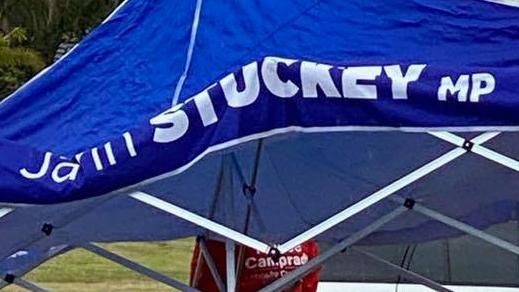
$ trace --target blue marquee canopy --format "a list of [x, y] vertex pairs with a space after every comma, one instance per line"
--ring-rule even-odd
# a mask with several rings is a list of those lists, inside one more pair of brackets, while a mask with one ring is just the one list
[[[479, 0], [461, 1], [438, 0], [346, 1], [291, 0], [287, 1], [218, 1], [128, 0], [67, 55], [0, 104], [0, 201], [15, 211], [0, 219], [0, 230], [10, 235], [0, 241], [0, 255], [7, 256], [17, 251], [27, 234], [15, 230], [25, 229], [32, 235], [44, 222], [57, 222], [68, 234], [53, 238], [48, 246], [94, 241], [170, 239], [201, 234], [201, 229], [126, 197], [130, 193], [145, 192], [235, 230], [247, 229], [247, 236], [269, 243], [282, 243], [340, 213], [345, 219], [317, 234], [326, 239], [340, 239], [359, 230], [401, 205], [400, 198], [408, 198], [480, 228], [514, 219], [519, 192], [517, 171], [519, 112], [516, 81], [519, 70], [519, 8]], [[425, 217], [411, 221], [402, 216], [365, 239], [364, 244], [423, 241], [460, 234]], [[340, 212], [350, 207], [361, 208], [349, 216]], [[252, 215], [247, 215], [252, 194], [254, 201]], [[362, 207], [356, 203], [374, 199]]]

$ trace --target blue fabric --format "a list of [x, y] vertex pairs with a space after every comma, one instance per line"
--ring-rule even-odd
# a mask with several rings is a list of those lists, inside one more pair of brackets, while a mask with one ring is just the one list
[[129, 1], [108, 21], [101, 25], [82, 41], [77, 49], [35, 81], [26, 86], [0, 105], [0, 115], [2, 122], [0, 137], [30, 145], [40, 150], [51, 150], [63, 154], [73, 154], [112, 138], [137, 124], [146, 122], [152, 113], [159, 112], [168, 106], [177, 80], [182, 72], [188, 45], [194, 4], [189, 1]]
[[[311, 68], [326, 65], [267, 57], [263, 60], [246, 65], [237, 73], [228, 75], [196, 96], [154, 117], [150, 121], [119, 136], [70, 158], [51, 152], [39, 152], [29, 147], [23, 147], [7, 140], [0, 142], [0, 149], [5, 155], [0, 158], [3, 179], [0, 183], [0, 202], [45, 204], [82, 199], [104, 194], [137, 184], [163, 174], [173, 175], [185, 170], [209, 153], [256, 139], [294, 132], [322, 132], [354, 130], [400, 129], [418, 131], [427, 131], [434, 128], [485, 129], [500, 129], [500, 125], [512, 128], [519, 124], [519, 118], [513, 105], [500, 112], [501, 104], [515, 98], [511, 93], [512, 82], [508, 87], [497, 88], [479, 100], [474, 100], [471, 93], [470, 101], [440, 100], [433, 86], [442, 79], [439, 69], [418, 64], [423, 69], [424, 78], [408, 85], [405, 93], [394, 93], [395, 85], [387, 86], [388, 82], [382, 78], [375, 80], [370, 84], [360, 84], [364, 79], [348, 85], [345, 78], [347, 70], [372, 70], [377, 67], [328, 67], [323, 71], [316, 71], [304, 77], [303, 69], [304, 63]], [[510, 70], [496, 70], [492, 68], [493, 74], [483, 73], [499, 80], [511, 79], [514, 72]], [[324, 78], [319, 88], [313, 83], [305, 83], [304, 78]], [[305, 84], [312, 86], [313, 90], [305, 88]]]
[[[180, 100], [185, 100], [225, 75], [252, 61], [268, 56], [277, 56], [340, 65], [363, 64], [396, 64], [425, 63], [455, 71], [459, 68], [490, 67], [498, 71], [515, 68], [518, 63], [516, 46], [519, 39], [518, 9], [477, 0], [452, 2], [448, 0], [427, 1], [423, 0], [363, 1], [250, 1], [241, 3], [207, 0], [203, 2], [199, 29], [193, 55], [193, 62]], [[42, 150], [71, 155], [102, 143], [142, 123], [167, 108], [171, 101], [174, 88], [184, 66], [195, 3], [190, 1], [169, 1], [165, 0], [143, 1], [129, 0], [125, 6], [109, 21], [98, 28], [67, 58], [55, 66], [46, 74], [4, 102], [0, 108], [0, 137], [30, 145]], [[498, 104], [505, 112], [513, 100]]]
[[[519, 122], [515, 77], [518, 73], [519, 9], [480, 1], [420, 0], [366, 1], [246, 1], [240, 2], [204, 1], [192, 62], [181, 96], [182, 106], [169, 109], [174, 89], [185, 64], [195, 1], [130, 0], [108, 21], [99, 27], [68, 56], [0, 105], [0, 202], [44, 204], [83, 201], [20, 209], [0, 220], [1, 227], [12, 234], [0, 244], [0, 251], [16, 251], [20, 226], [37, 233], [44, 221], [68, 222], [70, 218], [81, 217], [66, 227], [72, 236], [52, 237], [56, 244], [89, 241], [169, 239], [200, 234], [201, 230], [159, 212], [132, 200], [100, 195], [116, 191], [143, 190], [241, 231], [247, 202], [242, 193], [243, 184], [250, 182], [259, 135], [265, 136], [257, 181], [256, 209], [251, 218], [250, 235], [267, 242], [284, 242], [454, 147], [425, 134], [391, 133], [328, 133], [340, 130], [404, 130], [425, 131], [443, 127], [465, 130], [497, 129], [518, 130]], [[411, 197], [481, 227], [512, 219], [517, 198], [516, 173], [508, 172], [485, 159], [469, 156], [400, 191], [400, 195]], [[425, 219], [411, 222], [402, 220], [374, 235], [369, 243], [394, 242], [401, 230], [410, 242], [454, 235]], [[323, 235], [327, 239], [339, 239], [360, 229], [396, 207], [396, 203], [386, 200]], [[345, 70], [367, 66], [381, 66], [377, 80], [361, 79], [347, 89], [376, 85], [376, 99], [368, 100], [369, 90], [355, 92], [365, 98], [354, 97], [343, 88]], [[322, 87], [316, 88], [317, 98], [303, 92], [302, 61], [333, 66], [310, 76], [326, 79], [341, 97], [333, 97]], [[399, 65], [403, 73], [420, 64], [426, 64], [416, 81], [408, 82], [407, 99], [396, 98], [386, 66]], [[448, 76], [455, 82], [466, 73], [470, 87], [464, 102], [452, 94], [439, 101], [438, 93], [442, 78]], [[474, 74], [485, 74], [496, 82], [494, 89], [473, 99]], [[508, 133], [489, 145], [513, 157], [518, 157], [514, 146], [518, 135]], [[262, 72], [265, 62], [274, 61], [269, 56], [293, 59], [292, 65], [281, 64], [266, 73]], [[291, 95], [279, 83], [272, 92], [267, 76], [279, 77], [278, 83], [291, 82], [299, 90]], [[166, 173], [177, 175], [143, 185], [138, 183]], [[258, 94], [239, 96], [240, 92], [250, 90], [257, 77]], [[234, 154], [242, 174], [229, 164]], [[100, 207], [84, 217], [78, 216], [95, 206]], [[488, 89], [490, 78], [478, 85]], [[181, 131], [186, 116], [190, 125]], [[223, 202], [216, 199], [223, 192], [226, 196]], [[318, 131], [326, 133], [296, 133]]]

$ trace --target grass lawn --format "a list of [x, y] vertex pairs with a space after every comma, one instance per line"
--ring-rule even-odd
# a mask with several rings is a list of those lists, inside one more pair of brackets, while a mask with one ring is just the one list
[[[44, 264], [26, 276], [27, 279], [49, 289], [57, 291], [172, 291], [168, 287], [89, 252], [80, 248], [55, 258]], [[162, 273], [187, 283], [194, 240], [190, 238], [175, 241], [140, 243], [124, 243], [102, 244], [102, 246], [113, 252], [126, 257]], [[4, 291], [24, 291], [13, 286], [5, 289]]]

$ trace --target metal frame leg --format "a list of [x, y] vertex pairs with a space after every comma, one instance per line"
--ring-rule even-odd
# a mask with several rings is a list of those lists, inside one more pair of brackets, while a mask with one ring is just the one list
[[109, 251], [102, 248], [94, 244], [90, 243], [87, 243], [80, 246], [82, 248], [116, 263], [136, 272], [143, 275], [172, 287], [178, 289], [182, 291], [199, 291], [181, 282], [171, 278], [153, 270], [142, 265], [127, 259], [121, 256]]
[[215, 281], [218, 288], [220, 292], [224, 292], [226, 291], [226, 287], [219, 273], [215, 263], [207, 248], [205, 241], [203, 238], [198, 241], [199, 243], [201, 253], [205, 261], [208, 266], [212, 276]]
[[235, 246], [234, 242], [228, 239], [225, 243], [226, 253], [226, 276], [227, 288], [227, 292], [235, 292], [236, 288], [236, 273], [235, 250]]
[[[490, 132], [478, 136], [469, 141], [470, 147], [464, 147], [467, 141], [463, 140], [464, 142], [462, 146], [452, 150], [431, 161], [373, 193], [349, 207], [338, 213], [280, 245], [275, 248], [280, 253], [284, 253], [298, 245], [322, 233], [391, 195], [461, 156], [469, 152], [473, 148], [479, 149], [479, 145], [493, 138], [500, 133]], [[175, 205], [142, 192], [136, 192], [129, 195], [133, 198], [162, 210], [233, 240], [247, 246], [266, 253], [271, 250], [270, 246], [262, 242], [207, 219], [194, 213], [190, 212]], [[441, 138], [441, 134], [436, 133], [431, 134]]]
[[13, 211], [15, 209], [9, 208], [7, 208], [3, 207], [5, 208], [0, 208], [0, 218], [1, 218], [7, 215]]
[[[458, 147], [429, 162], [415, 170], [373, 193], [349, 207], [338, 213], [282, 244], [276, 247], [277, 251], [284, 253], [298, 245], [320, 234], [380, 201], [392, 195], [396, 192], [456, 159], [462, 155], [468, 153], [471, 149], [462, 148]], [[175, 205], [142, 192], [135, 192], [129, 195], [135, 199], [193, 223], [239, 243], [263, 252], [268, 253], [271, 249], [269, 245], [203, 217], [179, 207]], [[500, 133], [485, 133], [470, 140], [472, 147], [482, 144], [498, 135]]]
[[426, 277], [404, 268], [368, 252], [359, 249], [354, 247], [350, 248], [359, 254], [363, 255], [396, 271], [400, 273], [401, 276], [418, 284], [421, 284], [430, 288], [436, 291], [445, 292], [454, 292], [446, 288], [440, 284]]
[[[390, 184], [371, 194], [344, 210], [338, 213], [288, 241], [279, 246], [278, 250], [283, 253], [306, 241], [311, 239], [362, 211], [380, 201], [386, 198], [405, 187], [440, 168], [470, 151], [466, 149], [458, 147], [444, 154], [402, 177]], [[470, 140], [473, 146], [481, 144], [497, 136], [500, 133], [484, 133]]]
[[[70, 213], [60, 217], [52, 219], [51, 225], [54, 232], [58, 229], [62, 228], [74, 222], [83, 216], [93, 211], [115, 197], [114, 195], [107, 195], [105, 198], [93, 200], [92, 202], [88, 203], [83, 206], [79, 207]], [[0, 261], [10, 256], [16, 252], [23, 249], [27, 248], [32, 245], [36, 243], [46, 239], [50, 234], [45, 234], [41, 229], [37, 229], [28, 233], [26, 237], [15, 244], [12, 247], [0, 252]], [[41, 222], [43, 224], [47, 222]]]
[[495, 246], [508, 251], [515, 254], [515, 255], [519, 255], [519, 247], [511, 243], [489, 234], [460, 221], [442, 214], [438, 212], [428, 208], [420, 204], [416, 203], [412, 211], [414, 211], [454, 228], [487, 242]]
[[[519, 172], [519, 161], [506, 156], [479, 144], [470, 145], [470, 151], [487, 159]], [[451, 133], [447, 132], [431, 132], [430, 135], [434, 136], [440, 139], [448, 142], [461, 148], [468, 147], [465, 140], [463, 138]], [[497, 136], [500, 132], [490, 132], [486, 135], [493, 135], [493, 137]]]
[[[42, 287], [41, 287], [34, 283], [17, 276], [9, 274], [10, 275], [6, 275], [6, 277], [4, 280], [0, 280], [0, 289], [2, 289], [12, 284], [28, 290], [30, 291], [39, 292], [44, 292], [51, 291]], [[8, 281], [7, 278], [11, 278]]]
[[137, 200], [154, 207], [171, 214], [221, 235], [234, 241], [266, 253], [270, 250], [270, 246], [262, 242], [234, 230], [189, 211], [179, 207], [171, 203], [143, 192], [134, 192], [129, 196]]
[[36, 285], [36, 284], [22, 278], [17, 277], [16, 279], [15, 277], [13, 284], [26, 289], [30, 291], [37, 292], [44, 292], [51, 291]]
[[[2, 275], [3, 279], [10, 277], [21, 278], [39, 266], [43, 263], [51, 259], [56, 256], [67, 252], [72, 249], [70, 246], [64, 245], [60, 247], [57, 247], [47, 254], [47, 256], [36, 260], [22, 269], [18, 270], [15, 272], [10, 274], [6, 274]], [[0, 290], [5, 287], [11, 285], [12, 283], [2, 280], [0, 280]]]
[[290, 273], [260, 290], [262, 292], [278, 291], [292, 284], [306, 275], [343, 250], [359, 241], [402, 214], [408, 210], [407, 208], [402, 206], [376, 220], [365, 228], [355, 233], [349, 237], [341, 241], [331, 248], [327, 250], [317, 257], [312, 259], [306, 264], [296, 269]]

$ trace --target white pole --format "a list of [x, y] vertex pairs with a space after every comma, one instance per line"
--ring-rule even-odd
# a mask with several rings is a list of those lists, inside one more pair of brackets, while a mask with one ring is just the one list
[[[40, 257], [29, 262], [25, 264], [23, 268], [17, 270], [16, 275], [17, 277], [21, 278], [42, 264], [55, 256], [64, 253], [72, 249], [67, 245], [61, 245], [53, 248], [51, 252], [47, 252], [44, 258]], [[0, 280], [0, 290], [7, 286], [12, 284], [3, 280]], [[1, 276], [6, 277], [8, 273]]]
[[[92, 212], [107, 202], [115, 198], [115, 196], [106, 195], [108, 196], [102, 196], [92, 200], [88, 200], [79, 207], [75, 207], [72, 211], [65, 214], [54, 219], [50, 222], [54, 227], [53, 233], [72, 223], [76, 222], [83, 216]], [[47, 240], [47, 235], [42, 232], [41, 228], [34, 228], [36, 229], [31, 229], [26, 232], [23, 237], [10, 247], [4, 250], [0, 250], [0, 259], [4, 259], [18, 251], [40, 243], [43, 241]]]
[[423, 285], [432, 289], [435, 291], [446, 292], [453, 292], [452, 290], [448, 289], [440, 284], [426, 277], [414, 272], [392, 263], [371, 253], [364, 251], [354, 247], [350, 248], [358, 253], [363, 255], [373, 260], [385, 265], [385, 266], [395, 270], [405, 278], [419, 284]]
[[0, 218], [1, 218], [5, 216], [14, 210], [10, 208], [0, 208]]
[[193, 19], [189, 44], [184, 69], [176, 85], [172, 101], [172, 106], [175, 106], [178, 102], [179, 97], [188, 73], [191, 63], [193, 53], [199, 24], [202, 5], [202, 0], [196, 0], [195, 13]]
[[519, 247], [509, 242], [503, 240], [471, 226], [467, 224], [428, 208], [420, 204], [416, 203], [412, 210], [413, 210], [426, 216], [471, 235], [476, 237], [493, 245], [513, 253], [519, 256]]
[[363, 199], [344, 210], [295, 237], [279, 246], [278, 249], [282, 254], [300, 244], [309, 240], [331, 228], [358, 213], [398, 191], [419, 179], [466, 153], [466, 151], [459, 148], [457, 148], [452, 150], [432, 161], [399, 179]]
[[[284, 253], [302, 243], [313, 238], [378, 202], [391, 195], [421, 178], [454, 160], [467, 152], [467, 150], [460, 148], [456, 148], [435, 159], [392, 183], [359, 201], [346, 209], [338, 213], [279, 246], [278, 249], [280, 253]], [[474, 138], [470, 141], [476, 145], [485, 142], [500, 134], [496, 132], [488, 132]], [[442, 134], [449, 133], [445, 132], [431, 132], [430, 134], [441, 138]], [[460, 139], [462, 138], [452, 135]]]
[[[429, 134], [443, 140], [453, 144], [461, 148], [466, 139], [463, 138], [449, 132], [439, 131], [441, 132], [429, 132]], [[476, 137], [471, 140], [474, 144], [479, 145], [484, 143], [494, 138], [500, 134], [500, 132], [486, 132]]]
[[50, 290], [48, 290], [43, 288], [33, 283], [22, 278], [16, 277], [13, 282], [13, 284], [33, 292], [46, 292]]
[[215, 233], [252, 248], [266, 253], [270, 250], [270, 246], [262, 242], [238, 232], [223, 225], [217, 223], [206, 218], [189, 211], [188, 211], [173, 204], [143, 192], [133, 192], [129, 196], [137, 200], [171, 214], [202, 227], [214, 232]]
[[87, 243], [80, 246], [83, 247], [82, 248], [100, 256], [125, 267], [138, 273], [165, 284], [171, 287], [178, 289], [182, 291], [199, 291], [181, 282], [166, 276], [149, 268], [125, 258], [91, 243]]
[[228, 239], [227, 239], [225, 243], [226, 253], [226, 270], [227, 288], [227, 292], [235, 292], [236, 290], [236, 277], [235, 254], [235, 245], [233, 241]]
[[[511, 169], [519, 172], [519, 161], [506, 156], [495, 151], [480, 145], [480, 143], [475, 143], [470, 151], [488, 159]], [[431, 132], [430, 134], [438, 138], [453, 144], [459, 147], [463, 147], [465, 141], [463, 138], [451, 133], [447, 132]], [[493, 135], [492, 138], [498, 135], [498, 132], [490, 132], [486, 134], [490, 135], [489, 136]]]
[[312, 271], [337, 254], [341, 252], [346, 248], [354, 244], [367, 236], [408, 210], [406, 207], [400, 207], [381, 217], [363, 229], [353, 234], [349, 237], [341, 241], [318, 256], [312, 259], [307, 263], [291, 272], [287, 275], [277, 280], [260, 290], [260, 292], [270, 292], [279, 291], [289, 285], [300, 279]]
[[473, 147], [472, 152], [504, 166], [516, 171], [519, 172], [519, 163], [518, 161], [501, 154], [495, 151], [489, 149], [485, 147], [477, 145]]
[[207, 248], [206, 244], [205, 239], [201, 239], [200, 241], [199, 239], [199, 245], [201, 253], [207, 265], [208, 266], [212, 276], [220, 292], [225, 292], [226, 288], [224, 283], [220, 275], [213, 258], [210, 254]]

